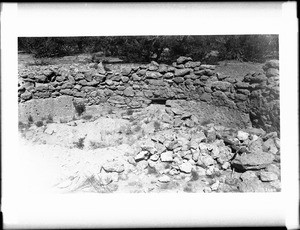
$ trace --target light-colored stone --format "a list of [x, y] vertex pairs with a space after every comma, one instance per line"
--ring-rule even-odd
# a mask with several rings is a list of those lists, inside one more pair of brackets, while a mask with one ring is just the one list
[[240, 141], [244, 141], [248, 139], [249, 138], [249, 134], [245, 132], [240, 130], [239, 132], [238, 130], [237, 137]]
[[184, 172], [185, 173], [191, 173], [191, 171], [193, 167], [193, 165], [189, 162], [185, 162], [180, 165], [179, 166], [180, 171]]
[[125, 170], [124, 165], [119, 163], [120, 162], [108, 162], [106, 163], [102, 166], [103, 168], [106, 172], [115, 172], [120, 173], [124, 171]]
[[267, 172], [264, 171], [260, 172], [260, 179], [264, 182], [274, 181], [278, 179], [278, 177], [275, 173], [271, 172]]
[[263, 143], [263, 150], [266, 151], [271, 152], [269, 153], [275, 154], [279, 151], [278, 150], [276, 146], [276, 144], [273, 138], [271, 138], [269, 139]]
[[137, 169], [139, 170], [143, 170], [147, 168], [148, 166], [148, 162], [146, 160], [142, 160], [138, 162], [137, 165]]
[[253, 180], [258, 179], [258, 178], [255, 172], [253, 171], [247, 171], [243, 173], [242, 173], [240, 177], [243, 181], [249, 180]]
[[213, 190], [209, 187], [205, 187], [203, 190], [203, 192], [207, 193], [211, 193], [212, 191]]
[[224, 162], [222, 165], [222, 169], [224, 169], [225, 170], [230, 168], [230, 163], [228, 162]]
[[158, 154], [154, 154], [150, 156], [150, 160], [155, 161], [157, 161], [159, 159], [159, 155]]
[[135, 156], [135, 161], [139, 161], [140, 160], [146, 159], [147, 154], [148, 156], [148, 151], [142, 151]]
[[159, 177], [158, 181], [162, 182], [163, 183], [167, 183], [171, 181], [169, 180], [171, 180], [169, 176], [165, 175], [164, 175], [160, 177]]
[[257, 152], [259, 153], [243, 154], [241, 156], [237, 155], [237, 157], [232, 161], [232, 165], [235, 167], [246, 170], [255, 169], [261, 169], [266, 167], [273, 162], [275, 158], [273, 154], [269, 153], [261, 152]]
[[189, 61], [192, 61], [192, 58], [190, 57], [180, 56], [176, 61], [177, 61], [177, 64], [181, 65], [179, 64], [183, 64]]
[[171, 151], [168, 151], [161, 153], [160, 157], [162, 162], [169, 162], [173, 161], [173, 152]]
[[217, 179], [217, 181], [209, 187], [212, 189], [210, 190], [214, 191], [218, 190], [220, 183]]
[[208, 155], [204, 156], [200, 156], [199, 159], [202, 163], [206, 166], [214, 165], [215, 163], [214, 159], [210, 156]]

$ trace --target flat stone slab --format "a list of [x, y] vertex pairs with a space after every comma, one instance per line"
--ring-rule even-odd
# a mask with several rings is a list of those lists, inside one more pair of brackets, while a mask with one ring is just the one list
[[73, 97], [69, 96], [62, 96], [55, 98], [37, 99], [33, 99], [29, 101], [27, 101], [23, 103], [19, 103], [18, 106], [19, 111], [18, 114], [19, 121], [24, 122], [28, 122], [28, 117], [30, 116], [32, 117], [34, 122], [41, 120], [43, 118], [47, 118], [49, 115], [53, 117], [63, 118], [67, 118], [72, 119], [72, 118], [75, 114], [75, 108], [73, 104]]
[[264, 152], [258, 152], [260, 153], [256, 153], [244, 154], [240, 156], [238, 154], [237, 157], [232, 161], [232, 165], [236, 168], [246, 170], [261, 169], [266, 167], [270, 164], [272, 163], [275, 158], [273, 154], [268, 153]]

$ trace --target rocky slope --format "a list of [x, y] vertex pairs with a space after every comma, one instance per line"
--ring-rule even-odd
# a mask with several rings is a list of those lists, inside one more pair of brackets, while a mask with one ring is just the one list
[[133, 110], [111, 110], [87, 117], [82, 116], [68, 122], [57, 123], [47, 119], [41, 123], [28, 125], [20, 123], [20, 130], [22, 142], [26, 142], [25, 146], [31, 146], [31, 152], [38, 152], [42, 156], [41, 162], [54, 162], [51, 184], [60, 192], [81, 192], [85, 191], [102, 193], [115, 192], [276, 192], [281, 190], [280, 179], [280, 142], [277, 132], [266, 133], [263, 129], [252, 128], [250, 124], [241, 129], [237, 126], [226, 123], [219, 125], [213, 121], [199, 117], [199, 110], [186, 110], [185, 103], [181, 101], [167, 101], [165, 105], [152, 105], [145, 108]]

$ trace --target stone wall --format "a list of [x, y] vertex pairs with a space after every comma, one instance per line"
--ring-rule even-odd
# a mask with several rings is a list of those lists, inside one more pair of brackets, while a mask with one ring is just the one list
[[265, 63], [263, 67], [265, 74], [263, 77], [259, 78], [254, 75], [250, 76], [250, 75], [245, 76], [244, 81], [249, 82], [252, 86], [251, 93], [249, 99], [249, 106], [250, 118], [254, 127], [259, 127], [263, 128], [268, 132], [276, 131], [280, 134], [280, 100], [279, 79], [279, 63], [276, 59]]
[[25, 69], [19, 70], [19, 85], [18, 92], [20, 104], [30, 100], [35, 99], [55, 98], [66, 95], [72, 97], [74, 101], [80, 101], [88, 105], [95, 105], [104, 103], [108, 103], [113, 106], [120, 107], [137, 108], [144, 107], [152, 103], [163, 103], [167, 100], [177, 100], [200, 101], [219, 106], [225, 106], [251, 115], [254, 125], [279, 131], [279, 85], [278, 81], [279, 77], [279, 66], [278, 61], [270, 61], [265, 64], [262, 72], [256, 73], [255, 72], [247, 74], [242, 80], [233, 79], [229, 76], [223, 76], [216, 73], [214, 65], [204, 65], [187, 57], [180, 57], [171, 66], [154, 62], [147, 65], [141, 65], [138, 67], [129, 67], [123, 68], [120, 72], [106, 71], [101, 66], [76, 64], [70, 65], [41, 66], [29, 67]]

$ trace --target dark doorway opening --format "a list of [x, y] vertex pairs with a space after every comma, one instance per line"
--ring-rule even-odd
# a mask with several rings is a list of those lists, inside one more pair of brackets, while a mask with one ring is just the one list
[[152, 100], [151, 98], [151, 103], [149, 104], [158, 104], [165, 105], [167, 100], [168, 99], [158, 98], [153, 98]]

